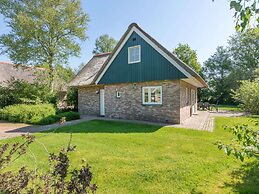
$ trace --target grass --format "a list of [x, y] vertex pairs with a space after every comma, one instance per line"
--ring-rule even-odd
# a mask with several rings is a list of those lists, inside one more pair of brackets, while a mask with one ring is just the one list
[[[32, 168], [36, 165], [41, 169], [47, 169], [47, 161], [48, 155], [42, 146], [42, 142], [50, 152], [57, 152], [63, 147], [67, 145], [70, 136], [69, 132], [73, 132], [72, 144], [77, 146], [77, 151], [70, 154], [72, 169], [81, 165], [81, 159], [85, 159], [92, 167], [92, 171], [94, 176], [94, 181], [98, 186], [97, 193], [179, 193], [255, 193], [259, 191], [258, 178], [258, 167], [253, 160], [247, 160], [244, 164], [231, 157], [227, 156], [213, 144], [218, 140], [228, 142], [232, 136], [228, 132], [224, 131], [222, 125], [241, 123], [251, 124], [250, 118], [245, 117], [235, 118], [226, 118], [218, 117], [216, 120], [216, 130], [212, 133], [208, 132], [151, 125], [146, 125], [118, 122], [96, 120], [54, 130], [47, 133], [36, 133], [37, 141], [31, 145], [30, 149], [35, 155], [37, 159], [36, 164], [29, 154], [16, 161], [11, 168], [16, 169], [23, 165], [27, 165]], [[12, 138], [1, 142], [15, 142], [21, 138]]]
[[238, 107], [234, 105], [218, 105], [218, 109], [220, 110], [231, 111], [240, 111], [242, 110]]

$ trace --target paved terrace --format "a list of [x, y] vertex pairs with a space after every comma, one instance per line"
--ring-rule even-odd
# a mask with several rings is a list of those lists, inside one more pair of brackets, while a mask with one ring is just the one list
[[12, 138], [13, 137], [19, 136], [23, 134], [29, 133], [33, 133], [50, 130], [51, 129], [58, 128], [64, 126], [68, 126], [76, 124], [81, 122], [93, 120], [97, 119], [102, 120], [122, 121], [135, 123], [148, 124], [152, 124], [169, 127], [186, 128], [188, 128], [198, 130], [204, 130], [212, 132], [214, 128], [214, 119], [216, 116], [233, 117], [237, 117], [242, 116], [245, 114], [243, 113], [233, 112], [229, 112], [223, 111], [217, 112], [209, 111], [211, 112], [205, 111], [197, 111], [199, 112], [195, 115], [194, 115], [180, 124], [174, 125], [170, 125], [163, 123], [156, 123], [145, 121], [128, 120], [120, 119], [112, 119], [103, 117], [83, 116], [82, 115], [81, 119], [67, 122], [66, 123], [61, 125], [57, 123], [55, 124], [48, 125], [42, 126], [35, 126], [26, 124], [16, 123], [11, 123], [4, 121], [0, 121], [0, 139]]

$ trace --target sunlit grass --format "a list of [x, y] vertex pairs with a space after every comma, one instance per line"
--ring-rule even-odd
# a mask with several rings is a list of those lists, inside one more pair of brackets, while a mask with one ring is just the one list
[[[70, 137], [70, 132], [73, 132], [72, 139], [72, 144], [77, 145], [77, 150], [70, 154], [71, 168], [76, 168], [81, 165], [81, 160], [85, 159], [92, 167], [94, 179], [98, 186], [98, 193], [191, 193], [199, 192], [208, 193], [215, 191], [222, 193], [235, 191], [235, 186], [226, 186], [224, 182], [232, 181], [231, 172], [241, 167], [241, 162], [231, 157], [226, 156], [224, 152], [218, 150], [215, 144], [216, 140], [228, 141], [232, 138], [231, 134], [224, 130], [222, 126], [227, 124], [232, 125], [236, 123], [241, 123], [252, 124], [249, 118], [244, 117], [240, 118], [222, 118], [216, 118], [216, 128], [214, 132], [201, 131], [168, 127], [163, 127], [152, 125], [144, 125], [121, 122], [105, 121], [96, 120], [82, 123], [72, 126], [65, 127], [46, 133], [36, 133], [37, 141], [31, 145], [30, 149], [35, 155], [37, 159], [36, 163], [29, 154], [23, 157], [15, 163], [11, 168], [16, 169], [24, 164], [30, 167], [36, 166], [46, 171], [48, 162], [48, 155], [42, 144], [44, 144], [49, 152], [58, 152], [61, 148], [66, 146]], [[250, 192], [259, 187], [255, 184], [246, 189]], [[20, 138], [14, 138], [6, 141], [13, 142]]]

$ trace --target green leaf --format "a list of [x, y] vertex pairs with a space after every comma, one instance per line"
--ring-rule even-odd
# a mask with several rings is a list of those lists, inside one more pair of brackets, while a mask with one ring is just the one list
[[230, 9], [233, 9], [234, 7], [235, 11], [240, 11], [242, 7], [241, 4], [235, 1], [231, 1], [230, 4]]

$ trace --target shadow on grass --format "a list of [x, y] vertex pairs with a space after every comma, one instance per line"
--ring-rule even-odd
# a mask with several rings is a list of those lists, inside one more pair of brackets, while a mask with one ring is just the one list
[[225, 183], [224, 185], [225, 187], [229, 187], [235, 192], [239, 193], [243, 193], [252, 194], [259, 193], [259, 164], [258, 160], [253, 162], [242, 165], [240, 169], [233, 171], [231, 174], [232, 181], [229, 183]]
[[89, 121], [80, 123], [70, 126], [66, 126], [41, 132], [44, 133], [151, 133], [156, 131], [160, 129], [162, 125], [156, 125], [142, 124], [127, 122], [110, 121], [98, 120], [91, 120], [93, 121]]

